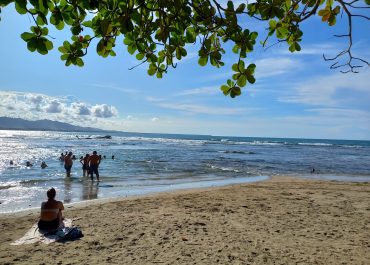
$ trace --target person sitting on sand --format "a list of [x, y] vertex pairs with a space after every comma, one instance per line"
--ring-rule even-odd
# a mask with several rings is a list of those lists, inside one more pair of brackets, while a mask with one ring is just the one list
[[49, 166], [43, 161], [42, 160], [41, 167], [43, 169], [47, 167]]
[[90, 155], [88, 154], [86, 154], [85, 157], [81, 157], [80, 160], [81, 165], [82, 163], [83, 177], [88, 176], [89, 171], [88, 160], [88, 159]]
[[48, 201], [42, 202], [41, 206], [41, 210], [40, 219], [38, 222], [38, 227], [40, 230], [47, 231], [51, 231], [56, 230], [59, 228], [63, 221], [62, 210], [64, 210], [64, 206], [62, 202], [60, 201], [55, 200], [56, 192], [54, 188], [50, 188], [47, 192]]
[[67, 156], [65, 156], [64, 161], [64, 165], [66, 172], [66, 176], [69, 177], [70, 177], [72, 165], [73, 165], [72, 154], [72, 152], [69, 152]]
[[97, 154], [97, 151], [93, 151], [93, 155], [91, 155], [88, 159], [89, 170], [90, 172], [91, 180], [93, 180], [93, 175], [95, 172], [98, 182], [99, 180], [99, 174], [98, 169], [101, 159]]

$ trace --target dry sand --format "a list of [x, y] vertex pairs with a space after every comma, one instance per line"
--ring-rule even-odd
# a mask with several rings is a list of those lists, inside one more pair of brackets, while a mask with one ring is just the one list
[[67, 243], [37, 244], [14, 246], [9, 244], [22, 236], [36, 222], [38, 214], [34, 212], [20, 215], [0, 215], [0, 264], [201, 264], [366, 264], [370, 264], [370, 183], [350, 183], [329, 181], [306, 180], [295, 178], [277, 177], [268, 181], [201, 190], [183, 191], [88, 205], [66, 207], [65, 216], [69, 218], [76, 218], [74, 224], [80, 227], [85, 235], [82, 239]]

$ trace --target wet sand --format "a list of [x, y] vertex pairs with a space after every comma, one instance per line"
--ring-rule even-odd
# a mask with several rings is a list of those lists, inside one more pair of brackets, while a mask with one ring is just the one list
[[243, 264], [369, 264], [370, 256], [370, 183], [359, 183], [311, 180], [287, 177], [275, 177], [268, 181], [205, 189], [173, 192], [134, 198], [130, 198], [77, 205], [66, 205], [65, 216], [74, 219], [74, 225], [79, 226], [85, 235], [82, 239], [67, 243], [37, 244], [14, 246], [9, 244], [24, 235], [37, 220], [38, 212], [32, 211], [15, 214], [0, 214], [0, 264]]

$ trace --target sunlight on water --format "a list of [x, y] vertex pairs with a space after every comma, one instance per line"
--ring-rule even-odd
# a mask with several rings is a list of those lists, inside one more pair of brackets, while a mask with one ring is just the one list
[[[37, 131], [0, 131], [0, 145], [2, 149], [0, 155], [0, 213], [36, 207], [45, 199], [45, 191], [51, 187], [57, 188], [57, 198], [67, 203], [113, 196], [127, 196], [149, 192], [170, 190], [180, 188], [204, 187], [251, 180], [261, 179], [265, 176], [280, 175], [293, 175], [306, 176], [315, 167], [315, 175], [311, 175], [312, 178], [323, 178], [327, 176], [341, 180], [370, 181], [370, 141], [317, 140], [307, 139], [282, 139], [204, 136], [180, 135], [112, 133], [112, 139], [100, 138], [105, 134]], [[82, 177], [82, 169], [78, 159], [87, 153], [91, 154], [94, 149], [104, 157], [100, 166], [101, 179], [104, 181], [98, 185], [87, 177]], [[72, 170], [72, 179], [66, 179], [63, 164], [59, 159], [60, 154], [71, 150], [76, 156]], [[42, 161], [46, 162], [47, 168], [41, 169], [40, 165]], [[27, 160], [34, 166], [26, 167]], [[12, 159], [14, 165], [9, 165]]]

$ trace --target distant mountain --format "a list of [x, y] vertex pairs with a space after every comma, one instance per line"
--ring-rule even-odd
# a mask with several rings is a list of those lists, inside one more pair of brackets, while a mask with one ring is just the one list
[[31, 130], [54, 131], [63, 131], [76, 132], [80, 131], [87, 132], [103, 132], [106, 130], [97, 129], [99, 128], [85, 127], [77, 126], [66, 123], [56, 121], [48, 120], [47, 119], [34, 121], [26, 120], [20, 118], [0, 117], [0, 130]]

